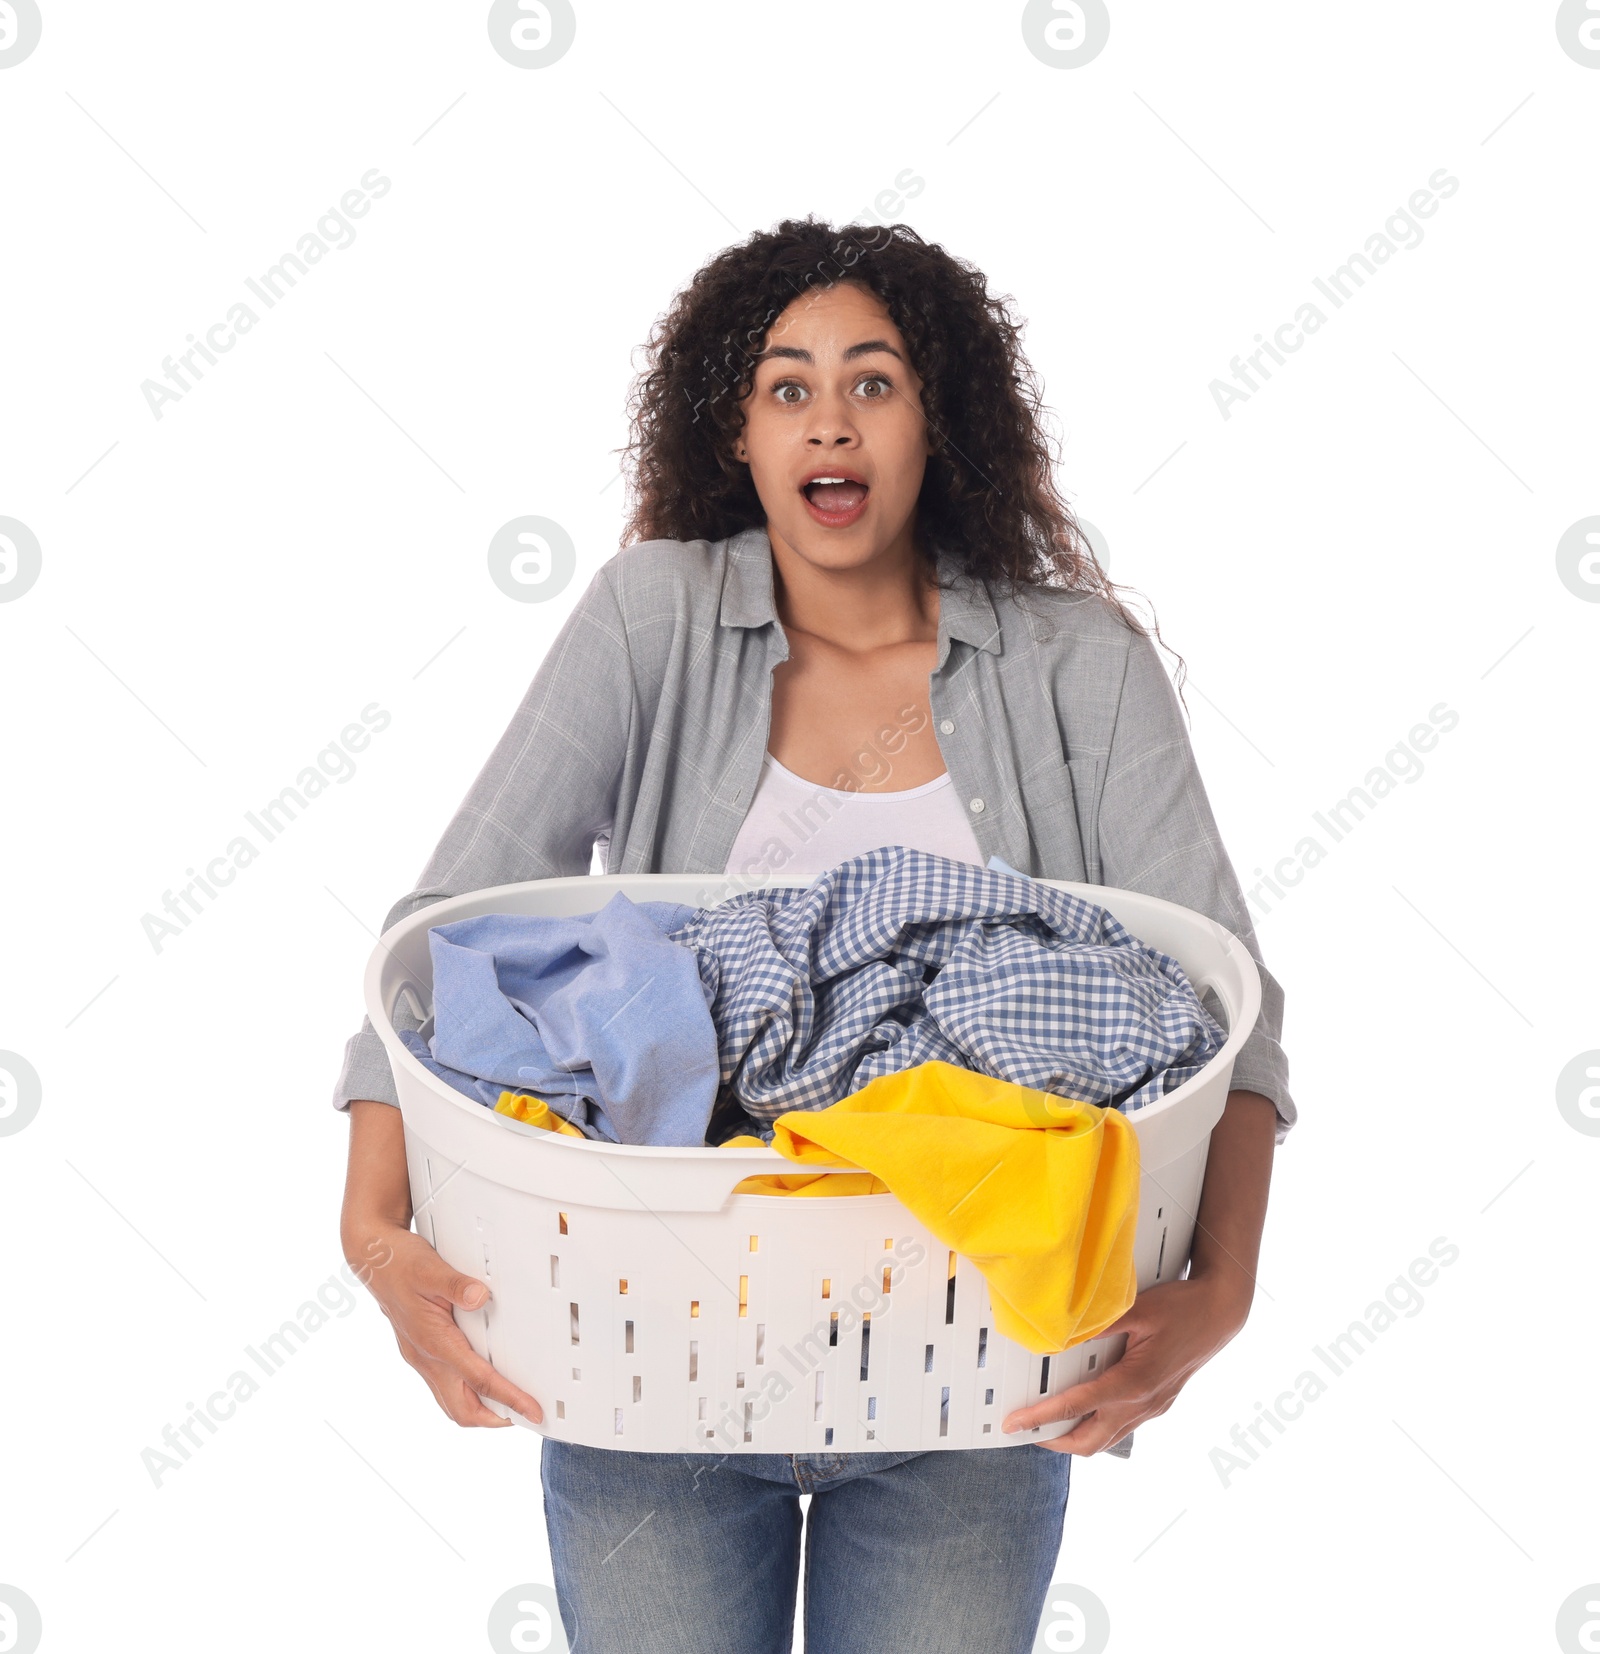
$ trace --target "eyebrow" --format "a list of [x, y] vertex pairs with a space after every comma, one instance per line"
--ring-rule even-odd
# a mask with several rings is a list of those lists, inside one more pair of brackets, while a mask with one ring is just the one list
[[[885, 340], [875, 339], [853, 345], [843, 352], [843, 360], [850, 361], [871, 353], [887, 353], [903, 363], [905, 358]], [[809, 351], [797, 347], [774, 346], [756, 356], [755, 363], [771, 358], [793, 359], [809, 365], [815, 361]]]

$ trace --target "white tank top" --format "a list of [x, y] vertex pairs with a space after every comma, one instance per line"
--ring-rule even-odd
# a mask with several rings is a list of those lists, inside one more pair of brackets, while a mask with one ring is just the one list
[[770, 752], [766, 753], [755, 796], [730, 853], [725, 872], [730, 875], [815, 875], [874, 848], [898, 844], [982, 866], [986, 861], [947, 772], [917, 787], [895, 791], [844, 791], [815, 784], [788, 771]]

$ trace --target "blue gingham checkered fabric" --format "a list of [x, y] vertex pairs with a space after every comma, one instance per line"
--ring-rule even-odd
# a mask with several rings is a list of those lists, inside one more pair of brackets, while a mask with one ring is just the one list
[[1161, 1097], [1197, 1072], [1223, 1045], [1225, 1036], [1176, 960], [1133, 937], [1105, 908], [1017, 873], [995, 871], [903, 845], [872, 850], [817, 876], [810, 886], [747, 891], [696, 913], [669, 938], [694, 949], [718, 1038], [721, 1076], [750, 1116], [768, 1124], [787, 1109], [821, 1109], [884, 1075], [936, 1059], [1076, 1100], [1133, 1109]]

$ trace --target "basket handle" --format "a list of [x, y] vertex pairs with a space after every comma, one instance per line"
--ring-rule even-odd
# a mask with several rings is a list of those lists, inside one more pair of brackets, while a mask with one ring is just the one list
[[396, 985], [390, 996], [387, 1011], [391, 1028], [394, 1024], [395, 1012], [401, 998], [405, 998], [409, 1008], [419, 1025], [425, 1022], [431, 1013], [427, 1008], [427, 996], [417, 983], [408, 978], [403, 978]]
[[[771, 1148], [705, 1149], [697, 1151], [693, 1160], [680, 1160], [675, 1170], [671, 1205], [682, 1212], [720, 1212], [740, 1181], [752, 1175], [792, 1174], [814, 1171], [828, 1176], [860, 1171], [853, 1167], [811, 1167], [798, 1165]], [[625, 1184], [632, 1181], [626, 1166], [612, 1169], [620, 1172]], [[790, 1198], [776, 1194], [758, 1198]], [[584, 1145], [572, 1144], [579, 1152]]]
[[1208, 990], [1212, 992], [1219, 1004], [1223, 1015], [1219, 1019], [1223, 1024], [1226, 1036], [1231, 1036], [1234, 1031], [1233, 1020], [1227, 1004], [1227, 999], [1221, 990], [1219, 974], [1213, 972], [1207, 972], [1201, 975], [1189, 977], [1197, 997], [1203, 1001]]

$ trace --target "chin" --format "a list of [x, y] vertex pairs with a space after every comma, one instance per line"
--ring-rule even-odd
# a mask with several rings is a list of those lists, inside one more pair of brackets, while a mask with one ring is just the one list
[[870, 562], [893, 541], [894, 535], [886, 535], [868, 518], [842, 529], [826, 528], [808, 517], [798, 521], [784, 522], [769, 518], [769, 534], [775, 531], [787, 545], [808, 562], [820, 568], [843, 569], [859, 567]]

